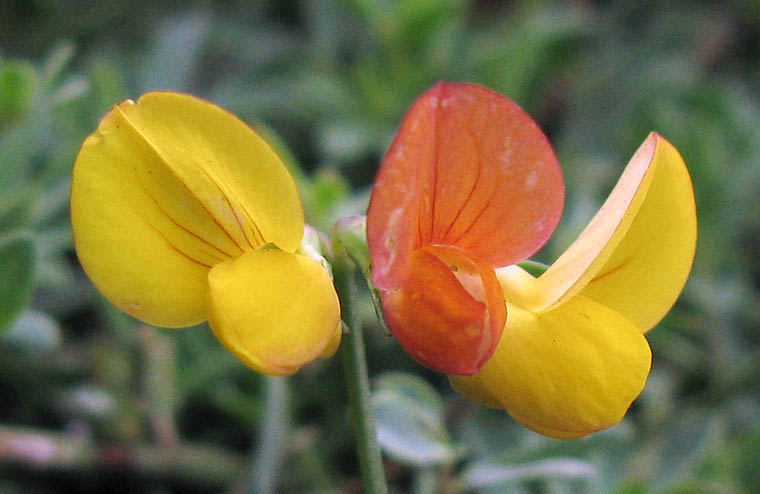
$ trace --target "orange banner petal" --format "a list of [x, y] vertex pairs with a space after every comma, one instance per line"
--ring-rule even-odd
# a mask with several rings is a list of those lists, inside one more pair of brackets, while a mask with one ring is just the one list
[[564, 187], [558, 163], [549, 142], [533, 120], [509, 99], [478, 85], [439, 83], [420, 97], [409, 110], [383, 162], [374, 186], [368, 213], [368, 237], [373, 266], [373, 281], [381, 290], [398, 286], [409, 271], [412, 251], [431, 244], [456, 246], [492, 266], [503, 266], [525, 259], [542, 246], [552, 233], [560, 217], [564, 198]]

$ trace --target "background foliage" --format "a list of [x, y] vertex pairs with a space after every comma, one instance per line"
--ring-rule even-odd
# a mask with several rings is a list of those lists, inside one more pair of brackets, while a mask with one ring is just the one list
[[521, 428], [503, 413], [483, 409], [454, 394], [442, 377], [418, 367], [378, 325], [366, 292], [361, 307], [375, 392], [373, 401], [390, 484], [395, 492], [639, 493], [752, 493], [760, 481], [760, 235], [760, 5], [755, 1], [697, 2], [405, 0], [224, 1], [76, 2], [61, 0], [0, 2], [0, 332], [0, 492], [316, 492], [361, 492], [338, 359], [313, 364], [287, 381], [269, 381], [247, 370], [219, 347], [205, 326], [180, 331], [154, 330], [120, 314], [98, 295], [79, 268], [74, 256], [67, 212], [69, 173], [79, 146], [112, 104], [154, 88], [193, 92], [231, 110], [281, 143], [299, 180], [310, 223], [328, 232], [337, 217], [364, 212], [373, 173], [404, 111], [417, 95], [440, 79], [478, 82], [511, 97], [539, 121], [556, 147], [567, 182], [568, 198], [560, 230], [538, 258], [549, 262], [570, 243], [607, 194], [631, 154], [650, 130], [657, 130], [679, 148], [690, 168], [697, 196], [700, 236], [693, 274], [678, 305], [649, 336], [655, 357], [648, 387], [621, 425], [586, 439], [566, 442], [546, 439]]

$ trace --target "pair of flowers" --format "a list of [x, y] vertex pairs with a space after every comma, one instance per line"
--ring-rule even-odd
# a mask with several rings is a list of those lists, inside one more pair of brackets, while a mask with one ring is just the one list
[[[564, 184], [552, 148], [536, 124], [510, 100], [477, 85], [439, 83], [420, 97], [409, 110], [381, 167], [373, 189], [366, 225], [372, 265], [372, 281], [380, 293], [384, 315], [395, 337], [411, 356], [430, 368], [449, 374], [453, 387], [483, 404], [504, 409], [531, 429], [555, 437], [576, 438], [617, 423], [644, 387], [652, 357], [643, 333], [657, 323], [674, 303], [688, 276], [696, 242], [695, 208], [690, 178], [679, 153], [664, 138], [652, 133], [637, 151], [603, 207], [571, 247], [541, 275], [535, 276], [518, 265], [544, 244], [558, 223], [564, 199]], [[81, 264], [99, 290], [118, 307], [139, 319], [163, 327], [186, 327], [206, 320], [222, 344], [250, 367], [267, 374], [289, 374], [318, 357], [333, 355], [341, 340], [340, 306], [323, 259], [302, 244], [305, 225], [295, 183], [272, 148], [240, 120], [210, 103], [177, 93], [151, 93], [115, 106], [85, 142], [74, 166], [71, 209], [75, 245]]]

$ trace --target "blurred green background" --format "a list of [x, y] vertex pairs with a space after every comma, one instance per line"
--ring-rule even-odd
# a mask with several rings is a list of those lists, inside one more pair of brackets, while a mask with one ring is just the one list
[[416, 96], [439, 80], [478, 82], [512, 98], [540, 123], [554, 144], [565, 174], [568, 198], [561, 227], [537, 259], [550, 262], [571, 242], [605, 198], [632, 153], [650, 130], [657, 130], [680, 150], [692, 173], [698, 205], [700, 234], [694, 269], [680, 302], [649, 336], [655, 358], [648, 385], [621, 425], [583, 440], [553, 441], [521, 428], [505, 414], [484, 409], [453, 393], [443, 377], [415, 365], [377, 324], [367, 292], [361, 302], [378, 425], [393, 493], [754, 493], [760, 484], [760, 51], [760, 4], [756, 1], [695, 2], [418, 0], [150, 1], [3, 0], [0, 4], [0, 332], [0, 493], [107, 492], [189, 493], [222, 492], [361, 493], [340, 359], [316, 362], [286, 381], [263, 379], [222, 350], [205, 325], [178, 332], [145, 327], [111, 307], [92, 287], [75, 261], [68, 218], [69, 174], [79, 146], [111, 105], [153, 89], [181, 90], [202, 96], [232, 111], [280, 143], [295, 168], [310, 223], [327, 232], [341, 215], [364, 213], [372, 177], [403, 113]]

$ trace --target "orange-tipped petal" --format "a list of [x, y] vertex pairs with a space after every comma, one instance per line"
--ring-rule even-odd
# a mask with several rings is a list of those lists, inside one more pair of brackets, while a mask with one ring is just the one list
[[525, 259], [542, 246], [552, 233], [559, 219], [564, 201], [564, 187], [558, 163], [549, 142], [533, 120], [509, 99], [478, 85], [439, 83], [420, 97], [409, 110], [380, 169], [373, 190], [368, 213], [368, 236], [373, 266], [373, 281], [381, 290], [399, 286], [408, 271], [413, 251], [426, 245], [435, 244], [456, 246], [492, 266], [503, 266]]
[[492, 269], [482, 261], [472, 258], [457, 248], [433, 246], [413, 252], [411, 257], [410, 272], [403, 285], [399, 289], [381, 292], [385, 317], [391, 330], [400, 343], [411, 356], [424, 365], [440, 372], [461, 375], [470, 375], [478, 371], [491, 356], [497, 345], [506, 320], [506, 307], [501, 289]]
[[684, 162], [675, 148], [659, 135], [652, 133], [634, 155], [608, 199], [580, 236], [532, 286], [532, 295], [525, 305], [534, 310], [547, 310], [563, 303], [579, 292], [622, 313], [643, 331], [650, 329], [665, 315], [680, 294], [690, 271], [696, 244], [696, 211], [691, 181]]
[[509, 305], [509, 319], [496, 352], [479, 373], [471, 377], [450, 377], [453, 386], [460, 392], [484, 404], [505, 409], [517, 420], [534, 431], [557, 438], [581, 437], [612, 426], [620, 421], [633, 401], [643, 389], [650, 369], [651, 353], [646, 340], [639, 329], [619, 313], [583, 296], [577, 296], [550, 312], [535, 314], [513, 305]]
[[655, 165], [654, 175], [645, 200], [625, 236], [602, 268], [580, 293], [618, 311], [629, 319], [643, 331], [649, 330], [661, 320], [677, 300], [687, 280], [695, 254], [697, 234], [696, 208], [692, 184], [686, 166], [677, 150], [666, 140], [658, 136], [654, 161]]

